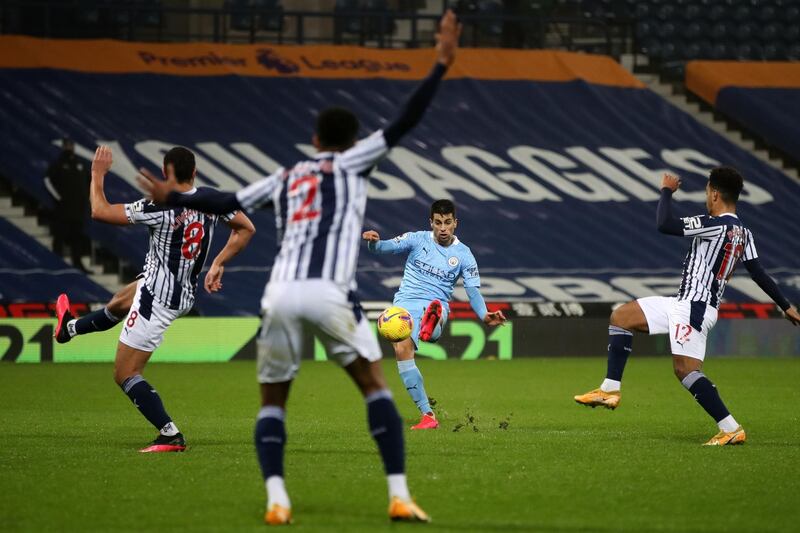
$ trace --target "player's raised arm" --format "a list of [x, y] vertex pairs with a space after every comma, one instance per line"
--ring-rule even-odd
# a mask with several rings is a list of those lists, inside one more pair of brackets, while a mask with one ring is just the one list
[[462, 27], [452, 10], [447, 10], [440, 21], [439, 30], [436, 36], [436, 62], [430, 74], [422, 82], [410, 97], [399, 115], [384, 131], [386, 142], [389, 147], [394, 146], [400, 138], [418, 124], [436, 92], [440, 81], [446, 72], [448, 67], [454, 62]]
[[224, 268], [228, 261], [234, 257], [246, 247], [255, 233], [255, 228], [252, 222], [243, 212], [239, 211], [226, 222], [232, 231], [226, 244], [213, 261], [204, 281], [204, 288], [209, 293], [217, 292], [222, 289], [222, 277], [224, 272]]
[[664, 174], [661, 185], [661, 195], [657, 208], [656, 224], [659, 232], [672, 235], [690, 237], [716, 237], [724, 230], [724, 226], [706, 226], [707, 216], [699, 216], [680, 218], [672, 215], [671, 206], [672, 194], [680, 188], [681, 181], [679, 177], [669, 174]]
[[368, 250], [373, 253], [380, 254], [398, 254], [410, 251], [413, 246], [415, 241], [413, 233], [406, 233], [389, 240], [380, 240], [380, 235], [375, 230], [369, 230], [362, 233], [362, 239], [367, 241], [368, 245]]
[[171, 169], [167, 168], [167, 180], [161, 180], [144, 168], [140, 168], [140, 174], [136, 179], [150, 200], [158, 204], [181, 207], [188, 207], [205, 213], [223, 215], [236, 211], [253, 209], [272, 202], [272, 196], [280, 183], [280, 178], [285, 171], [282, 167], [269, 176], [257, 181], [235, 193], [219, 191], [211, 189], [201, 189], [192, 195], [181, 195], [176, 188], [177, 184]]
[[111, 224], [120, 225], [125, 225], [129, 224], [129, 220], [127, 216], [124, 204], [110, 204], [107, 199], [104, 192], [104, 178], [106, 174], [110, 169], [113, 163], [112, 151], [110, 147], [106, 146], [100, 146], [96, 150], [92, 163], [91, 172], [90, 197], [91, 213], [92, 219]]

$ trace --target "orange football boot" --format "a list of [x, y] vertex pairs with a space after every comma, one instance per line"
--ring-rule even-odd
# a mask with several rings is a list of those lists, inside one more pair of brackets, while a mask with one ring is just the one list
[[388, 513], [391, 520], [394, 521], [417, 522], [430, 522], [430, 517], [412, 500], [404, 500], [394, 495], [390, 502]]
[[600, 389], [596, 389], [581, 395], [574, 396], [575, 401], [580, 404], [592, 407], [602, 406], [612, 410], [616, 409], [620, 402], [621, 396], [620, 391], [605, 392]]

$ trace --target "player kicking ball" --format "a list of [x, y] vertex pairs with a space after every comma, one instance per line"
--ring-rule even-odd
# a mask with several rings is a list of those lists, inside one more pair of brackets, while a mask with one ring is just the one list
[[[227, 244], [217, 256], [205, 282], [207, 290], [214, 292], [220, 289], [224, 264], [247, 245], [255, 230], [249, 219], [241, 212], [221, 216], [211, 215], [188, 209], [157, 206], [143, 199], [130, 204], [109, 204], [104, 193], [104, 177], [113, 164], [110, 147], [102, 146], [97, 149], [92, 165], [90, 199], [93, 219], [116, 225], [139, 224], [147, 226], [150, 232], [150, 243], [143, 274], [139, 280], [118, 292], [105, 308], [76, 319], [71, 316], [68, 297], [62, 293], [57, 302], [58, 323], [55, 334], [58, 343], [68, 342], [75, 335], [110, 329], [119, 321], [118, 316], [126, 316], [120, 335], [115, 361], [114, 379], [146, 419], [160, 432], [151, 444], [140, 451], [145, 453], [185, 451], [186, 445], [184, 437], [167, 412], [158, 393], [142, 376], [143, 369], [152, 354], [162, 342], [164, 332], [174, 320], [188, 312], [194, 304], [197, 281], [208, 253], [216, 222], [223, 219], [231, 228], [232, 232]], [[163, 172], [174, 180], [180, 195], [192, 196], [203, 190], [193, 187], [196, 174], [194, 153], [185, 148], [176, 146], [165, 154]]]
[[454, 203], [446, 199], [434, 201], [430, 210], [430, 221], [431, 230], [405, 233], [390, 240], [380, 240], [380, 235], [374, 230], [365, 231], [361, 237], [368, 242], [368, 251], [377, 254], [408, 254], [400, 287], [394, 297], [393, 305], [407, 310], [413, 318], [413, 329], [410, 337], [402, 341], [393, 343], [399, 373], [408, 392], [422, 415], [420, 422], [410, 429], [417, 430], [438, 428], [439, 424], [429, 402], [421, 373], [415, 363], [415, 353], [421, 340], [427, 342], [436, 342], [441, 335], [449, 314], [449, 302], [457, 279], [462, 276], [472, 309], [485, 324], [495, 326], [503, 324], [506, 319], [501, 311], [489, 312], [479, 290], [480, 278], [477, 263], [469, 248], [454, 235], [458, 222]]
[[681, 184], [679, 177], [666, 174], [662, 181], [661, 197], [657, 209], [657, 227], [661, 233], [692, 238], [692, 245], [685, 259], [681, 284], [676, 297], [646, 297], [628, 303], [614, 310], [610, 317], [607, 374], [599, 389], [574, 397], [576, 402], [592, 407], [601, 406], [613, 409], [619, 406], [622, 374], [632, 348], [632, 331], [669, 335], [675, 375], [717, 424], [720, 431], [704, 445], [717, 446], [741, 444], [746, 441], [746, 433], [725, 406], [716, 387], [702, 371], [707, 335], [716, 322], [719, 305], [726, 285], [741, 258], [751, 277], [766, 294], [783, 310], [787, 319], [795, 325], [800, 324], [800, 315], [783, 296], [775, 283], [759, 263], [753, 236], [736, 215], [736, 205], [743, 186], [743, 177], [733, 168], [719, 167], [711, 170], [706, 189], [706, 203], [708, 215], [678, 218], [671, 215], [671, 197]]

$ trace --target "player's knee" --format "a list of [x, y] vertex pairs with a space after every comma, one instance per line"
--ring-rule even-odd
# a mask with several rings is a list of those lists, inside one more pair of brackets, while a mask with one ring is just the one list
[[141, 374], [141, 369], [137, 368], [126, 361], [116, 362], [114, 368], [114, 380], [117, 384], [121, 386], [124, 381], [129, 378], [137, 374]]
[[111, 299], [106, 306], [107, 310], [113, 315], [119, 318], [127, 314], [129, 310], [129, 305], [127, 305], [127, 301], [119, 295], [114, 295]]
[[618, 307], [613, 310], [610, 316], [609, 323], [610, 325], [621, 328], [628, 329], [627, 310], [627, 304]]
[[700, 369], [700, 365], [691, 360], [688, 360], [682, 357], [675, 357], [673, 360], [673, 368], [675, 376], [679, 381], [683, 381], [686, 376], [688, 376], [692, 372]]
[[396, 343], [395, 342], [393, 346], [395, 353], [396, 359], [400, 361], [412, 359], [414, 356], [414, 343], [409, 339]]

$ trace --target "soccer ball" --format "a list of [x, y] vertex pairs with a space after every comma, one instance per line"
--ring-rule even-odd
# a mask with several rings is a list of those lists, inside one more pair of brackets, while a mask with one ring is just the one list
[[400, 307], [392, 306], [383, 311], [379, 317], [377, 323], [379, 333], [388, 340], [394, 342], [399, 342], [406, 339], [411, 335], [413, 327], [413, 319], [410, 314], [406, 309]]

